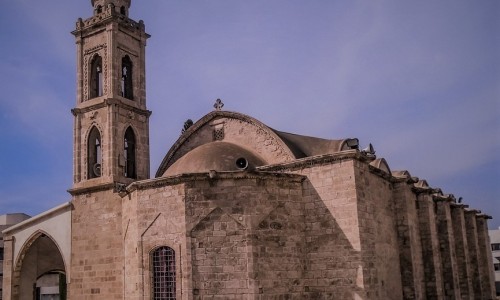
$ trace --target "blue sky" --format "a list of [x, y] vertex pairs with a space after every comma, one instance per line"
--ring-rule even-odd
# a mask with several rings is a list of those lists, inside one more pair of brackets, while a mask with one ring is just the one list
[[[208, 1], [132, 0], [130, 15], [135, 20], [143, 19], [151, 36], [147, 46], [147, 97], [149, 109], [153, 111], [151, 122], [151, 167], [153, 174], [169, 148], [179, 136], [184, 121], [189, 118], [196, 120], [212, 110], [215, 99], [221, 98], [225, 104], [224, 109], [246, 113], [278, 130], [333, 139], [349, 137], [358, 137], [362, 146], [373, 143], [378, 156], [386, 158], [392, 170], [409, 170], [412, 175], [427, 180], [431, 186], [464, 198], [464, 203], [493, 216], [490, 228], [500, 227], [500, 1], [372, 1], [220, 0]], [[76, 103], [76, 51], [72, 32], [78, 17], [87, 18], [93, 14], [89, 0], [66, 0], [0, 0], [0, 145], [0, 213], [22, 212], [36, 214], [70, 199], [66, 191], [72, 184], [72, 116], [69, 111]]]

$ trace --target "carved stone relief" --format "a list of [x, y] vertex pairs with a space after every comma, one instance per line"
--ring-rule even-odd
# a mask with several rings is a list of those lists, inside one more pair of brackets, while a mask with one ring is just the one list
[[[134, 51], [125, 45], [124, 45], [120, 43], [117, 48], [119, 49], [120, 53], [119, 53], [121, 58], [127, 54], [135, 57], [137, 57], [140, 55], [136, 52], [138, 51]], [[133, 60], [133, 62], [135, 66], [135, 62]]]

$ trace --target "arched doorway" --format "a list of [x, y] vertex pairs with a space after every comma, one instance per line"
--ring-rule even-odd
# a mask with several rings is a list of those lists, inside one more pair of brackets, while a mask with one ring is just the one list
[[32, 237], [24, 246], [17, 261], [13, 281], [13, 300], [66, 300], [66, 273], [64, 261], [58, 246], [47, 234], [39, 232]]

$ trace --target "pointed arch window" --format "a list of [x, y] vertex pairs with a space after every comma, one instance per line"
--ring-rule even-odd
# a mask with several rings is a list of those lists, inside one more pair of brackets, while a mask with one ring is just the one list
[[87, 159], [88, 173], [88, 179], [96, 178], [101, 176], [102, 147], [101, 142], [101, 136], [99, 130], [95, 127], [93, 127], [90, 132], [88, 140], [88, 155]]
[[97, 55], [93, 58], [93, 59], [91, 63], [91, 68], [90, 91], [90, 98], [92, 98], [99, 97], [103, 95], [103, 79], [102, 64], [102, 60], [101, 56]]
[[120, 12], [122, 15], [126, 15], [126, 10], [125, 6], [121, 6], [120, 8]]
[[124, 143], [124, 148], [125, 168], [124, 173], [125, 177], [130, 178], [136, 178], [136, 143], [135, 134], [130, 126], [125, 132]]
[[127, 54], [126, 56], [122, 58], [122, 70], [121, 89], [122, 97], [133, 100], [133, 88], [132, 84], [133, 68], [132, 62], [129, 56]]
[[157, 300], [176, 300], [176, 276], [175, 255], [175, 251], [171, 248], [166, 246], [162, 246], [153, 251], [151, 259], [152, 263], [152, 299]]

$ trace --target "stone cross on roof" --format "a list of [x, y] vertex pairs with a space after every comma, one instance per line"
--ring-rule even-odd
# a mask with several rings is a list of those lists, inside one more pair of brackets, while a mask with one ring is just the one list
[[215, 109], [215, 110], [219, 111], [223, 109], [222, 108], [224, 105], [224, 103], [219, 99], [218, 98], [213, 106]]

